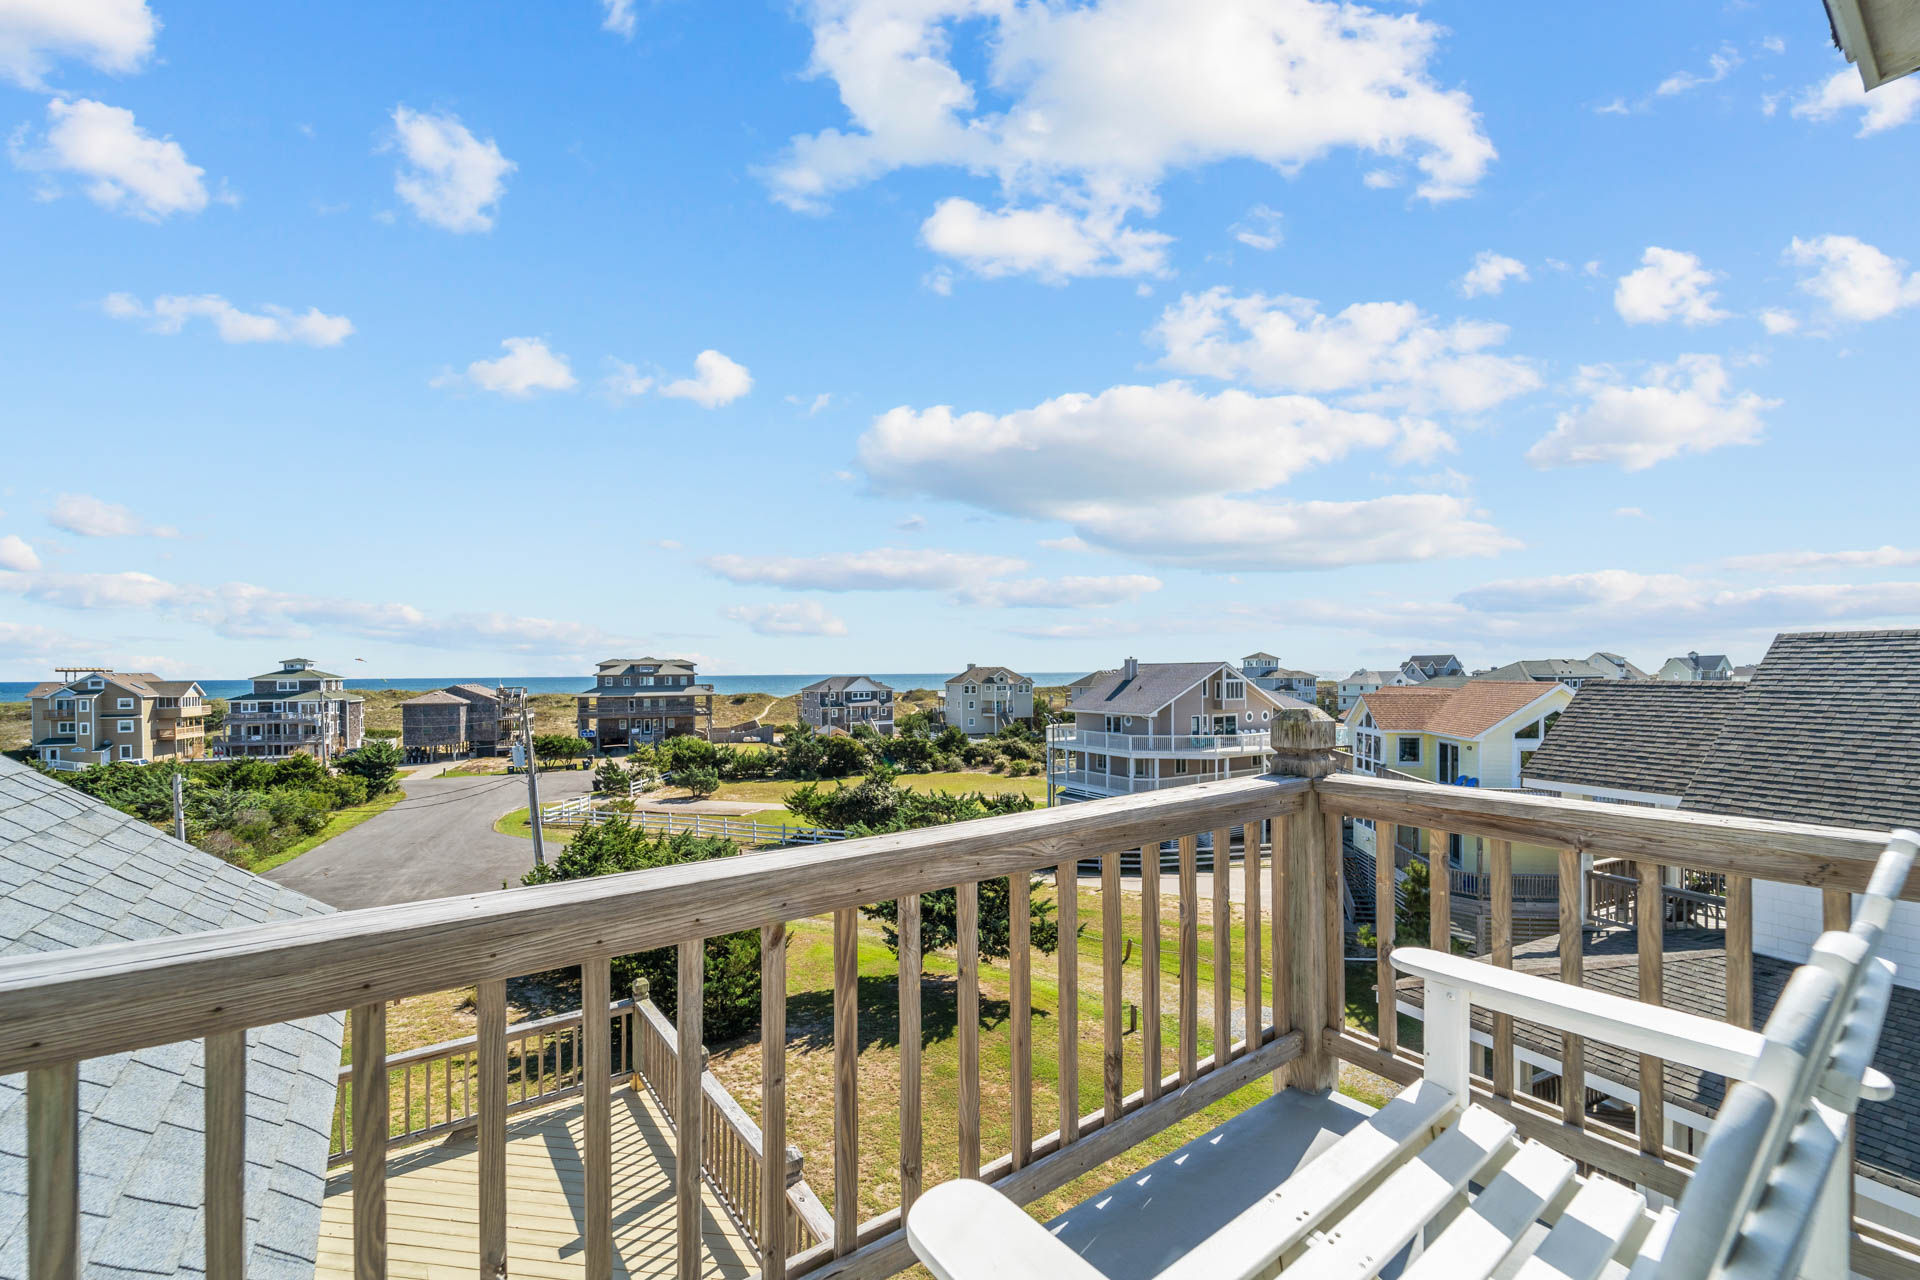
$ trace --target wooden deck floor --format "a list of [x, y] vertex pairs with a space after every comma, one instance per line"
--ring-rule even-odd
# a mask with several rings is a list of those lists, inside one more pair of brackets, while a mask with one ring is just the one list
[[[582, 1106], [576, 1101], [514, 1119], [508, 1126], [507, 1170], [508, 1275], [519, 1280], [577, 1280], [584, 1268], [583, 1223]], [[389, 1275], [404, 1280], [469, 1280], [477, 1265], [478, 1152], [472, 1138], [398, 1154], [388, 1164]], [[623, 1090], [613, 1096], [614, 1274], [636, 1279], [675, 1275], [674, 1168], [672, 1134], [655, 1103], [643, 1091]], [[703, 1276], [715, 1280], [744, 1280], [759, 1273], [758, 1263], [737, 1227], [707, 1187], [703, 1223]], [[351, 1175], [343, 1171], [328, 1182], [319, 1241], [317, 1277], [352, 1277]]]

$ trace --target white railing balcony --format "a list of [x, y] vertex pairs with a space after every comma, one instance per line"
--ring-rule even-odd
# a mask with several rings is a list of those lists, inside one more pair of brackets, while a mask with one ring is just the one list
[[1132, 734], [1080, 729], [1070, 725], [1055, 725], [1048, 728], [1048, 746], [1059, 749], [1089, 751], [1110, 754], [1186, 756], [1232, 756], [1262, 753], [1271, 750], [1271, 734], [1265, 730], [1219, 733]]

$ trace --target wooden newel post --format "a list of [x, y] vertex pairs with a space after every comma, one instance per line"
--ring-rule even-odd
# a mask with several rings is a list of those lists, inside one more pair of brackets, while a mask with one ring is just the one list
[[[1343, 929], [1340, 902], [1340, 814], [1323, 814], [1318, 793], [1309, 791], [1300, 810], [1287, 817], [1275, 833], [1275, 859], [1283, 861], [1284, 900], [1274, 903], [1274, 925], [1291, 959], [1284, 993], [1276, 993], [1286, 1007], [1276, 1011], [1276, 1025], [1302, 1034], [1302, 1055], [1276, 1076], [1276, 1084], [1316, 1092], [1330, 1091], [1337, 1083], [1338, 1062], [1325, 1043], [1328, 1030], [1337, 1034], [1344, 1027], [1344, 1001], [1334, 994], [1343, 990]], [[1280, 776], [1317, 779], [1335, 772], [1335, 722], [1315, 707], [1279, 711], [1272, 722], [1273, 773]]]

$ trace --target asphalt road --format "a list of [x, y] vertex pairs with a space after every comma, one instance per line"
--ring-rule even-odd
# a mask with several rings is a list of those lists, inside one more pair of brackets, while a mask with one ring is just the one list
[[[268, 878], [336, 907], [347, 909], [489, 891], [515, 885], [532, 863], [532, 841], [492, 830], [494, 821], [527, 804], [526, 781], [522, 774], [493, 777], [408, 778], [403, 784], [407, 797], [387, 811], [267, 873]], [[585, 771], [542, 773], [539, 787], [543, 805], [590, 792], [593, 775]]]

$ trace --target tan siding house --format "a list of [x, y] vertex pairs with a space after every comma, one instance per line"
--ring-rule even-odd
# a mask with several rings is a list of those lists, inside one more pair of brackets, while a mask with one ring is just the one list
[[205, 755], [206, 700], [198, 682], [163, 680], [151, 673], [120, 673], [98, 668], [64, 668], [59, 671], [65, 679], [36, 686], [29, 695], [31, 745], [41, 762], [55, 769], [75, 770], [110, 762], [146, 763], [167, 759], [195, 759]]

